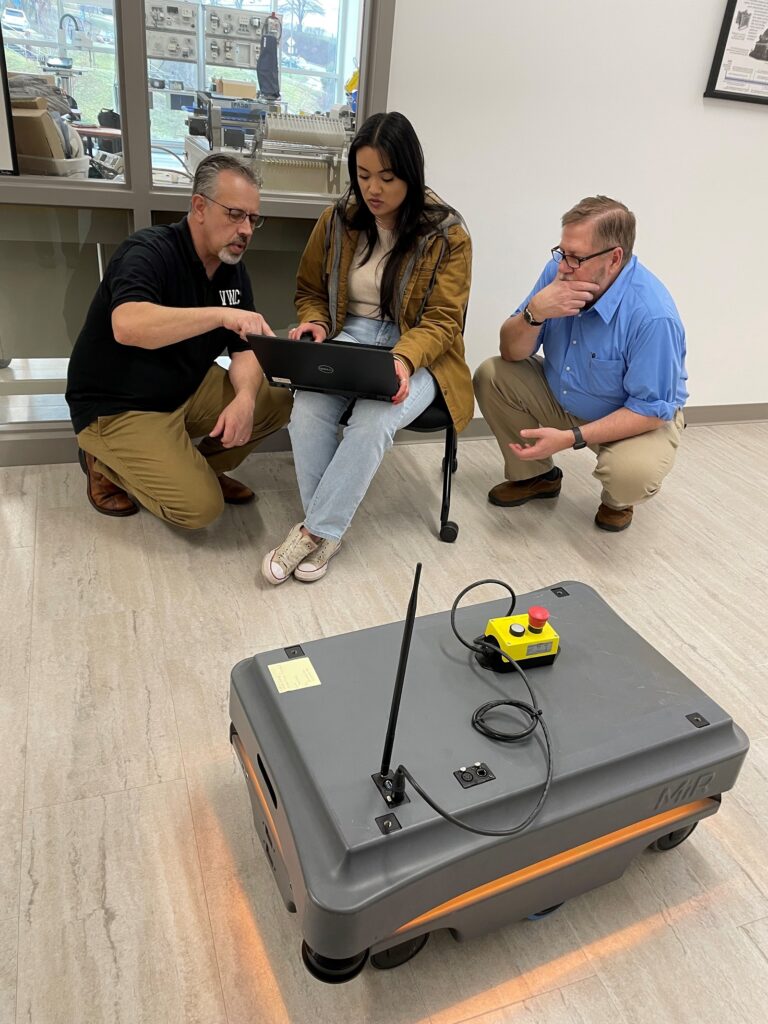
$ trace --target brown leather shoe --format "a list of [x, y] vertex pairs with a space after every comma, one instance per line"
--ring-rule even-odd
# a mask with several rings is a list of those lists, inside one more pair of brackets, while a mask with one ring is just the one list
[[515, 482], [505, 481], [493, 487], [488, 494], [489, 503], [503, 507], [512, 507], [524, 504], [532, 500], [541, 499], [554, 499], [560, 494], [563, 473], [558, 468], [556, 479], [550, 480], [537, 478]]
[[252, 501], [255, 497], [255, 492], [241, 482], [225, 475], [219, 475], [218, 479], [222, 492], [225, 503], [230, 504], [244, 504]]
[[601, 503], [595, 517], [595, 524], [600, 528], [609, 532], [619, 532], [624, 530], [630, 526], [633, 516], [633, 506], [629, 506], [623, 509], [618, 510]]
[[79, 449], [79, 462], [87, 478], [87, 497], [94, 509], [105, 515], [116, 517], [124, 517], [136, 514], [139, 510], [139, 505], [123, 490], [109, 480], [105, 476], [95, 469], [95, 460], [94, 456]]

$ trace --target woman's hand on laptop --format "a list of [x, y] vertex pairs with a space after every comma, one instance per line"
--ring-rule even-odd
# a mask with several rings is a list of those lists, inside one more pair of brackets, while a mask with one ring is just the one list
[[298, 340], [305, 335], [310, 335], [312, 340], [317, 343], [323, 342], [327, 337], [327, 332], [324, 326], [315, 322], [302, 322], [296, 327], [290, 330], [288, 335], [290, 340]]
[[392, 399], [392, 404], [398, 404], [404, 401], [408, 397], [409, 391], [409, 386], [410, 370], [402, 360], [394, 356], [394, 366], [396, 375], [399, 381], [399, 389]]
[[222, 326], [235, 332], [245, 341], [248, 334], [256, 334], [274, 336], [274, 332], [261, 314], [255, 312], [234, 307], [222, 307]]

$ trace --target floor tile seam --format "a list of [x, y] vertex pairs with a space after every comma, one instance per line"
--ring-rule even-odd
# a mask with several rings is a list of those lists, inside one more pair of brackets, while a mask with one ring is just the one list
[[[523, 996], [519, 999], [515, 999], [474, 1015], [457, 1019], [454, 1024], [471, 1024], [475, 1021], [480, 1021], [491, 1014], [498, 1014], [514, 1006], [557, 992], [562, 992], [570, 988], [592, 979], [599, 981], [605, 991], [610, 994], [595, 970], [590, 974], [563, 985], [554, 986], [538, 992], [533, 992]], [[429, 1017], [429, 1024], [434, 1024], [435, 1017]], [[427, 1024], [427, 1022], [419, 1022], [419, 1024]], [[615, 1006], [615, 1000], [611, 999]]]
[[131, 786], [121, 787], [92, 793], [63, 800], [37, 804], [25, 808], [25, 817], [29, 816], [38, 812], [60, 807], [66, 807], [92, 800], [100, 800], [108, 797], [140, 791], [160, 786], [186, 781], [185, 774], [170, 777]]
[[33, 654], [35, 645], [34, 614], [37, 583], [37, 564], [38, 546], [40, 473], [36, 473], [37, 485], [35, 496], [35, 503], [32, 564], [32, 580], [29, 615], [28, 658], [27, 675], [23, 775], [21, 809], [21, 828], [19, 840], [18, 871], [17, 922], [16, 968], [16, 983], [14, 997], [14, 1015], [17, 1015], [20, 980], [20, 963], [19, 950], [21, 946], [23, 868], [23, 854], [26, 837], [27, 809], [27, 779], [32, 672]]
[[740, 930], [745, 930], [754, 925], [764, 923], [768, 923], [768, 915], [765, 915], [758, 918], [753, 919], [740, 923], [736, 927]]

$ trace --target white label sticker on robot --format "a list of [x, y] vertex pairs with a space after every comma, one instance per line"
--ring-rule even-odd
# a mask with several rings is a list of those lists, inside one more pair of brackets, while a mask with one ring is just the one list
[[283, 662], [271, 664], [268, 667], [278, 691], [282, 693], [320, 685], [322, 684], [308, 656]]

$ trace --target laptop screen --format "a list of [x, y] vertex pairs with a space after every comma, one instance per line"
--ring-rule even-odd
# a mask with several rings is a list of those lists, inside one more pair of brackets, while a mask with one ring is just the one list
[[255, 353], [270, 384], [294, 389], [346, 395], [354, 397], [389, 401], [398, 392], [399, 384], [391, 351], [385, 348], [330, 341], [319, 343], [309, 340], [292, 340], [262, 335], [248, 335], [248, 344]]

